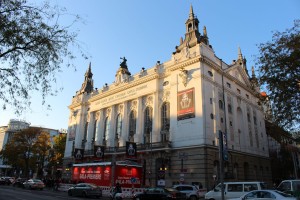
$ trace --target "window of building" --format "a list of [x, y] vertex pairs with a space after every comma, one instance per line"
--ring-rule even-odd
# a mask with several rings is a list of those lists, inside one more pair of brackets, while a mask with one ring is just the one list
[[219, 109], [223, 110], [223, 101], [221, 100], [219, 100]]
[[122, 130], [122, 118], [121, 114], [118, 114], [118, 115], [116, 119], [116, 127], [115, 142], [115, 146], [117, 146], [118, 148], [119, 144], [119, 140], [121, 136]]
[[237, 93], [240, 94], [241, 94], [241, 93], [240, 89], [237, 89]]
[[151, 137], [152, 127], [152, 109], [151, 107], [147, 107], [145, 110], [144, 117], [144, 142], [145, 144], [149, 144], [151, 142], [151, 138], [149, 137]]
[[212, 71], [208, 71], [208, 73], [212, 78], [213, 76], [213, 75]]
[[107, 145], [107, 141], [110, 129], [110, 121], [108, 117], [106, 117], [105, 122], [104, 132], [103, 139], [103, 145], [106, 146]]
[[210, 98], [210, 104], [213, 104], [213, 100], [214, 99]]
[[169, 131], [170, 121], [170, 107], [169, 103], [165, 102], [166, 103], [163, 103], [161, 110], [161, 126], [162, 124], [161, 129], [163, 131]]
[[231, 104], [228, 104], [228, 112], [231, 113], [232, 113], [232, 108]]
[[249, 95], [247, 94], [246, 93], [246, 98], [249, 99]]
[[130, 142], [134, 142], [134, 136], [136, 132], [136, 112], [133, 110], [132, 110], [129, 117], [129, 134], [128, 141]]
[[231, 84], [227, 82], [226, 84], [228, 88], [231, 88]]
[[250, 113], [247, 113], [247, 116], [248, 122], [251, 122]]
[[214, 116], [212, 112], [210, 115], [211, 119], [214, 119]]

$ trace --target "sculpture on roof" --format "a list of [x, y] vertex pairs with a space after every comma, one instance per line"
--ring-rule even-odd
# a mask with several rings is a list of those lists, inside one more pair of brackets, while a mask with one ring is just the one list
[[126, 68], [127, 70], [127, 62], [126, 64], [127, 59], [124, 57], [122, 58], [122, 57], [119, 59], [124, 59], [123, 60], [120, 65], [121, 68]]

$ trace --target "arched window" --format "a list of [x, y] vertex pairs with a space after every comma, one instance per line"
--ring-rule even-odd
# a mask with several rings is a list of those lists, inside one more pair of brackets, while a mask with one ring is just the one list
[[115, 141], [115, 146], [118, 147], [119, 147], [119, 140], [121, 136], [122, 128], [122, 118], [121, 114], [118, 114], [117, 118], [116, 119], [116, 126]]
[[162, 124], [161, 129], [163, 131], [169, 131], [170, 121], [170, 108], [169, 103], [165, 102], [164, 102], [161, 109], [161, 126]]
[[82, 142], [82, 148], [85, 148], [85, 145], [87, 141], [88, 127], [89, 122], [86, 122], [84, 128], [84, 136]]
[[136, 132], [136, 112], [133, 110], [132, 110], [129, 117], [129, 134], [128, 141], [130, 142], [134, 142], [134, 136]]
[[147, 107], [145, 110], [144, 117], [144, 144], [149, 144], [151, 142], [151, 138], [149, 137], [151, 137], [152, 127], [152, 109], [151, 107]]
[[232, 113], [232, 108], [231, 104], [228, 104], [228, 112], [231, 113]]
[[169, 140], [169, 136], [170, 120], [170, 107], [169, 103], [165, 102], [164, 102], [161, 109], [161, 141], [164, 142], [168, 141]]
[[108, 137], [110, 129], [110, 121], [108, 117], [106, 117], [105, 122], [104, 132], [103, 139], [103, 145], [106, 146], [107, 144]]
[[192, 29], [192, 24], [190, 24], [192, 23], [188, 24], [188, 31], [189, 33]]
[[219, 109], [223, 110], [223, 101], [221, 100], [219, 100]]

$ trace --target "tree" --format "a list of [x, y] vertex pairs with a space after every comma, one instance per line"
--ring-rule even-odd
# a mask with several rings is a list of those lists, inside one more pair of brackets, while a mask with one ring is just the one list
[[38, 161], [40, 163], [46, 161], [41, 159], [45, 158], [47, 154], [47, 149], [50, 149], [50, 140], [49, 133], [43, 132], [43, 130], [39, 128], [29, 127], [31, 128], [24, 129], [19, 132], [15, 133], [12, 138], [5, 146], [0, 153], [5, 161], [9, 164], [13, 166], [23, 170], [25, 172], [25, 176], [28, 177], [29, 169], [35, 169]]
[[269, 92], [268, 97], [272, 104], [274, 123], [286, 130], [297, 130], [300, 126], [300, 59], [300, 20], [295, 20], [293, 27], [283, 32], [275, 31], [272, 37], [272, 41], [262, 43], [258, 46], [260, 54], [257, 58], [257, 64], [259, 67], [259, 79], [261, 84], [266, 87]]
[[[70, 66], [74, 66], [71, 61], [75, 58], [74, 49], [78, 50], [82, 56], [85, 56], [77, 40], [77, 33], [70, 30], [71, 26], [80, 19], [77, 15], [71, 25], [63, 26], [59, 24], [60, 16], [67, 14], [65, 9], [60, 8], [57, 6], [51, 6], [46, 1], [40, 6], [31, 5], [25, 0], [16, 0], [12, 1], [4, 0], [0, 0], [0, 23], [1, 24], [0, 35], [0, 97], [2, 107], [5, 111], [7, 105], [11, 105], [14, 109], [16, 114], [21, 114], [24, 109], [30, 107], [30, 94], [34, 91], [40, 92], [42, 97], [42, 105], [45, 105], [45, 100], [48, 95], [56, 95], [58, 91], [52, 88], [52, 84], [56, 82], [55, 75], [63, 69], [63, 65]], [[77, 47], [71, 49], [70, 47]]]
[[56, 169], [60, 166], [61, 166], [63, 162], [64, 152], [65, 152], [66, 138], [67, 134], [61, 133], [62, 134], [56, 135], [53, 139], [54, 143], [51, 155], [50, 154], [49, 164], [49, 168], [55, 167]]

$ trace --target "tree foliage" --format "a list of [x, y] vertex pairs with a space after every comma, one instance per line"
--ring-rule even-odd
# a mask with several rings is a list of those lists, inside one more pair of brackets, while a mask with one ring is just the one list
[[19, 114], [30, 105], [30, 95], [32, 91], [37, 91], [41, 93], [43, 106], [47, 96], [57, 94], [57, 90], [52, 88], [52, 84], [56, 82], [56, 73], [62, 71], [63, 65], [70, 66], [74, 66], [71, 61], [75, 58], [74, 49], [78, 50], [81, 55], [85, 56], [77, 39], [77, 32], [72, 32], [70, 27], [81, 18], [74, 16], [73, 22], [69, 25], [64, 26], [59, 24], [60, 17], [67, 14], [66, 10], [57, 6], [51, 6], [46, 1], [39, 6], [29, 4], [27, 0], [16, 0], [12, 1], [6, 0], [0, 0], [0, 23], [1, 27], [0, 32], [0, 99], [3, 109], [6, 109], [7, 105], [11, 105], [15, 109], [15, 113]]
[[295, 20], [293, 28], [290, 28], [283, 32], [275, 31], [272, 37], [272, 41], [260, 44], [259, 47], [260, 54], [257, 59], [257, 64], [259, 67], [259, 72], [260, 76], [259, 79], [261, 84], [266, 87], [269, 93], [268, 96], [272, 104], [274, 123], [286, 130], [292, 130], [299, 129], [300, 115], [300, 20]]
[[52, 155], [50, 155], [49, 164], [51, 166], [61, 166], [63, 162], [63, 159], [65, 150], [66, 140], [66, 134], [58, 134], [60, 135], [56, 135], [53, 139], [54, 144], [53, 147], [52, 151]]
[[44, 132], [42, 129], [38, 128], [31, 127], [31, 128], [24, 129], [19, 132], [13, 134], [13, 136], [1, 151], [1, 155], [5, 161], [9, 164], [13, 166], [24, 170], [26, 176], [28, 176], [28, 169], [36, 169], [36, 164], [39, 163], [39, 168], [43, 168], [43, 164], [47, 160], [50, 147], [51, 147], [50, 142], [50, 137], [48, 132]]

